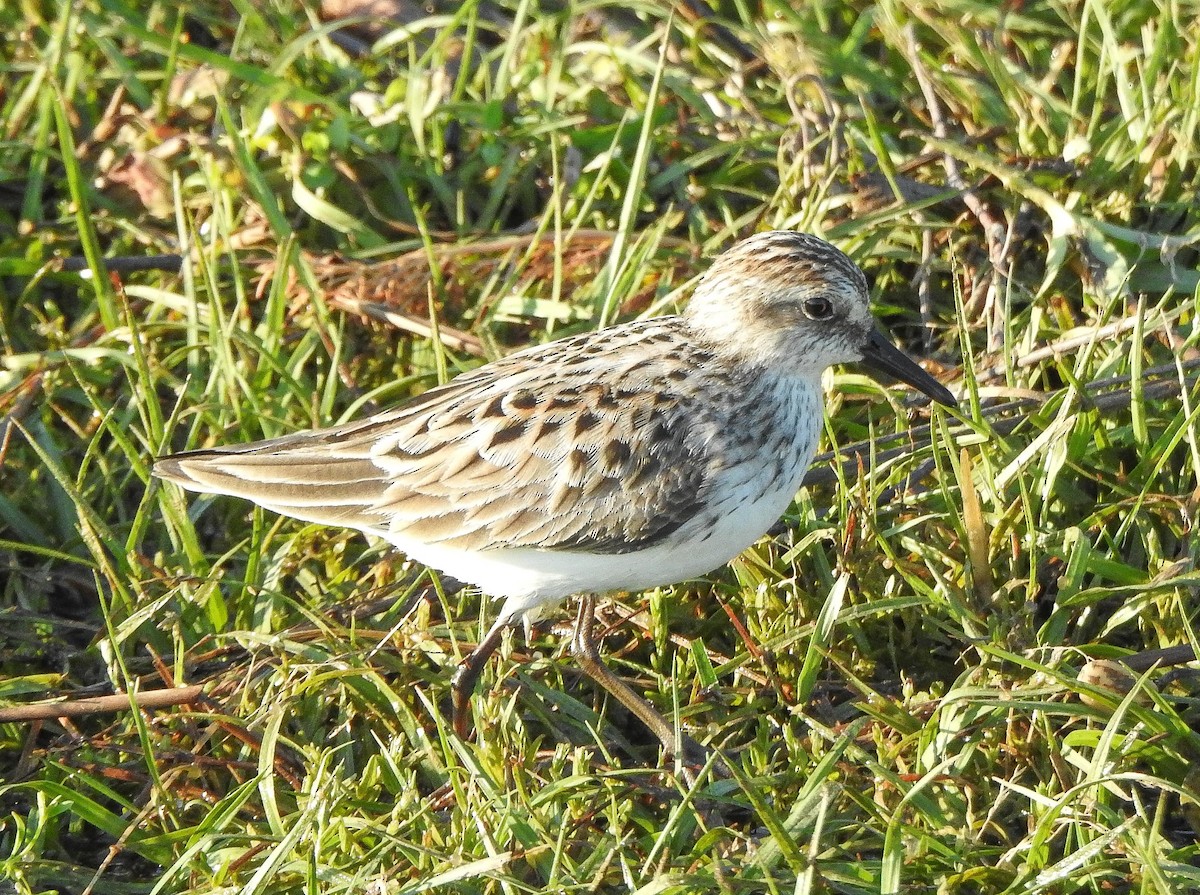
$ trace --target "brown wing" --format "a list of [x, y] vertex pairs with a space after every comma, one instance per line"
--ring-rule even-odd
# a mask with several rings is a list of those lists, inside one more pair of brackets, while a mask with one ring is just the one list
[[316, 522], [348, 526], [388, 537], [474, 549], [525, 547], [619, 553], [645, 548], [668, 536], [703, 506], [708, 469], [705, 446], [712, 435], [711, 424], [697, 408], [677, 370], [707, 359], [694, 349], [686, 359], [664, 349], [675, 342], [661, 337], [674, 318], [651, 321], [552, 343], [482, 367], [397, 409], [360, 422], [234, 447], [180, 454], [158, 461], [154, 473], [191, 489], [241, 496], [277, 512]]

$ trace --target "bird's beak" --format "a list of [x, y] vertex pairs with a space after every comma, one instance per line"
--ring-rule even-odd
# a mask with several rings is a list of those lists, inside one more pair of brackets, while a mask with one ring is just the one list
[[957, 401], [949, 390], [920, 367], [907, 354], [895, 347], [879, 330], [873, 330], [862, 348], [862, 363], [876, 371], [883, 372], [919, 390], [938, 403], [949, 406], [957, 406]]

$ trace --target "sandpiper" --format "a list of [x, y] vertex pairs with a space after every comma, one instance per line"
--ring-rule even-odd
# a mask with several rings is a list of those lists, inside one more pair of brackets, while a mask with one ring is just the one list
[[157, 460], [152, 472], [187, 489], [243, 497], [277, 513], [325, 524], [350, 527], [384, 539], [408, 556], [505, 601], [484, 641], [460, 663], [452, 682], [454, 726], [461, 737], [469, 731], [469, 700], [482, 669], [509, 627], [534, 618], [571, 595], [581, 596], [571, 648], [584, 670], [656, 733], [670, 755], [679, 748], [674, 726], [600, 661], [594, 630], [596, 594], [614, 591], [638, 591], [698, 577], [728, 562], [766, 532], [792, 501], [813, 455], [822, 421], [821, 373], [832, 364], [858, 361], [900, 379], [942, 404], [954, 405], [954, 395], [879, 333], [869, 310], [867, 282], [847, 255], [813, 235], [773, 230], [752, 236], [721, 255], [699, 283], [685, 313], [626, 323], [529, 348], [475, 369], [397, 408], [358, 421], [248, 444], [185, 452]]

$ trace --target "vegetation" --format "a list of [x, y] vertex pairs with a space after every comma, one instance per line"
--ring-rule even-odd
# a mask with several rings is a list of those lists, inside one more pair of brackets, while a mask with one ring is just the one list
[[[733, 892], [1186, 893], [1200, 888], [1200, 733], [1194, 663], [1200, 479], [1196, 242], [1200, 233], [1200, 4], [1187, 0], [722, 2], [395, 2], [402, 24], [325, 23], [314, 4], [29, 0], [1, 7], [0, 142], [0, 707], [202, 684], [205, 696], [185, 704], [0, 722], [0, 891], [95, 893]], [[739, 237], [769, 226], [819, 232], [861, 262], [890, 333], [963, 395], [960, 413], [936, 412], [851, 368], [829, 376], [825, 457], [777, 531], [706, 581], [612, 598], [606, 650], [622, 675], [726, 758], [731, 777], [706, 769], [691, 787], [639, 726], [572, 667], [555, 620], [505, 644], [474, 701], [479, 736], [464, 743], [449, 728], [452, 669], [488, 627], [497, 607], [355, 534], [279, 518], [235, 500], [194, 498], [148, 478], [150, 459], [175, 449], [253, 440], [368, 413], [521, 345], [677, 307], [713, 255]], [[140, 272], [120, 259], [178, 255]]]

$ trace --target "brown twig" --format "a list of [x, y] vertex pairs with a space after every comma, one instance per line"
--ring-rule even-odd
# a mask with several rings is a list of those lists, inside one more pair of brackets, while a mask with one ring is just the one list
[[[1089, 344], [1102, 342], [1134, 329], [1138, 324], [1138, 317], [1133, 315], [1103, 326], [1077, 328], [1051, 343], [1035, 349], [1011, 361], [999, 363], [976, 374], [979, 382], [1001, 378], [1008, 370], [1026, 367], [1050, 358], [1057, 358]], [[1145, 327], [1144, 336], [1156, 332], [1175, 320], [1184, 312], [1184, 307], [1163, 313], [1160, 319]]]
[[1196, 653], [1192, 646], [1188, 644], [1150, 650], [1146, 650], [1124, 656], [1117, 660], [1135, 672], [1143, 672], [1155, 667], [1166, 668], [1189, 663], [1196, 660]]
[[[105, 259], [105, 267], [111, 273], [126, 273], [148, 271], [160, 271], [175, 273], [180, 272], [184, 260], [182, 254], [158, 254], [142, 256], [116, 256]], [[58, 269], [64, 272], [76, 272], [81, 273], [90, 269], [87, 259], [82, 256], [70, 256], [61, 259], [58, 263]]]
[[206, 699], [203, 686], [195, 685], [97, 697], [70, 699], [58, 702], [30, 704], [0, 708], [0, 723], [46, 720], [60, 718], [81, 717], [96, 714], [126, 711], [132, 705], [144, 710], [199, 703]]

